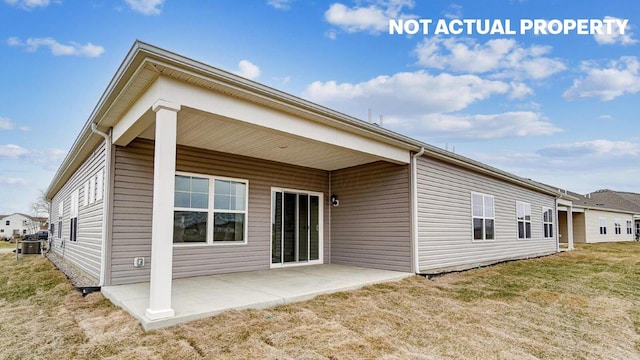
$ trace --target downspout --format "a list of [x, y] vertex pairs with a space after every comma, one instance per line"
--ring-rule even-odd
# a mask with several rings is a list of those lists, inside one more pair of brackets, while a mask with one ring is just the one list
[[411, 211], [412, 233], [413, 259], [414, 263], [413, 265], [414, 273], [419, 273], [419, 238], [418, 210], [418, 202], [417, 179], [417, 159], [423, 155], [425, 151], [425, 147], [421, 147], [420, 151], [412, 156], [411, 169]]
[[110, 201], [111, 167], [111, 150], [112, 146], [111, 139], [111, 135], [103, 132], [98, 129], [95, 123], [91, 123], [91, 128], [92, 132], [101, 136], [105, 139], [105, 170], [103, 184], [103, 189], [104, 193], [103, 198], [103, 216], [102, 237], [101, 254], [100, 277], [98, 286], [100, 287], [104, 285], [106, 272], [106, 263], [108, 235], [108, 228], [110, 220], [110, 214], [111, 212], [109, 208]]

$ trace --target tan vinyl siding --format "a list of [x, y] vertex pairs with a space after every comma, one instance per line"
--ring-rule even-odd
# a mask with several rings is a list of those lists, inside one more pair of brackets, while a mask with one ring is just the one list
[[[631, 214], [613, 212], [590, 209], [585, 209], [585, 217], [586, 243], [612, 242], [629, 241], [634, 241], [634, 234], [630, 235], [626, 233], [626, 221], [633, 221], [633, 218]], [[606, 220], [606, 234], [600, 234], [600, 217]], [[621, 234], [615, 234], [614, 220], [619, 218], [621, 227]]]
[[[419, 261], [420, 272], [424, 273], [463, 269], [504, 260], [521, 258], [552, 253], [557, 250], [556, 238], [543, 239], [542, 207], [555, 208], [555, 198], [544, 194], [423, 156], [417, 162]], [[494, 196], [495, 216], [495, 240], [472, 241], [471, 192], [476, 192]], [[531, 219], [532, 239], [517, 239], [516, 201], [531, 203]], [[557, 228], [557, 219], [554, 219], [554, 233]]]
[[585, 226], [585, 213], [573, 213], [573, 239], [574, 243], [586, 243]]
[[[53, 251], [62, 256], [69, 262], [81, 270], [97, 283], [100, 276], [103, 214], [104, 209], [103, 198], [85, 206], [83, 202], [85, 194], [85, 183], [100, 173], [104, 180], [105, 172], [105, 142], [103, 141], [90, 155], [53, 198], [51, 202], [51, 220], [55, 227]], [[78, 218], [77, 241], [73, 242], [69, 240], [71, 207], [70, 208], [72, 193], [78, 189]], [[62, 239], [58, 239], [58, 217], [59, 205], [62, 200], [64, 204], [62, 223]]]
[[410, 204], [410, 172], [409, 167], [382, 162], [378, 162], [332, 172], [331, 191], [338, 196], [340, 202], [339, 206], [331, 208], [332, 262], [357, 266], [403, 271], [411, 271], [411, 227]]
[[[271, 186], [319, 192], [325, 193], [324, 216], [324, 262], [328, 264], [330, 257], [330, 244], [328, 220], [328, 173], [323, 171], [188, 147], [178, 145], [176, 170], [180, 171], [244, 179], [249, 180], [248, 231], [248, 244], [174, 247], [173, 274], [176, 278], [232, 272], [266, 269], [270, 268]], [[116, 147], [115, 171], [112, 259], [112, 285], [148, 281], [150, 270], [153, 169], [154, 142], [137, 139], [126, 147]], [[137, 269], [133, 267], [133, 257], [145, 257], [146, 263], [144, 268]]]

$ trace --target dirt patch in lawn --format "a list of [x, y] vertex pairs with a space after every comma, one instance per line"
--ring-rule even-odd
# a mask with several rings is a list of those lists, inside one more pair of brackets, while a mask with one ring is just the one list
[[133, 318], [96, 293], [83, 298], [43, 256], [27, 257], [20, 261], [9, 255], [0, 255], [0, 336], [0, 358], [15, 359], [42, 358], [102, 358], [125, 359], [141, 358], [218, 359], [256, 358], [265, 359], [355, 359], [370, 358], [393, 359], [457, 359], [462, 358], [545, 359], [640, 359], [640, 243], [580, 246], [578, 250], [538, 259], [514, 262], [430, 279], [416, 276], [399, 282], [370, 286], [360, 290], [321, 296], [309, 301], [262, 310], [229, 311], [218, 316], [160, 330], [144, 332]]

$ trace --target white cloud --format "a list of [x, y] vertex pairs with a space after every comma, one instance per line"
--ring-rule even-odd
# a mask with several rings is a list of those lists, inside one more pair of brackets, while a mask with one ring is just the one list
[[161, 7], [165, 0], [124, 0], [129, 5], [132, 10], [140, 13], [144, 15], [159, 15], [161, 12]]
[[453, 3], [448, 6], [448, 7], [444, 12], [444, 17], [448, 19], [458, 19], [462, 18], [462, 8], [459, 4]]
[[515, 82], [511, 82], [510, 85], [511, 87], [511, 91], [508, 96], [509, 99], [522, 99], [526, 97], [526, 96], [533, 95], [534, 91], [530, 87], [523, 83]]
[[0, 177], [0, 184], [9, 185], [27, 185], [28, 181], [26, 179], [17, 177]]
[[6, 145], [0, 145], [0, 158], [5, 158], [14, 159], [22, 157], [29, 155], [31, 151], [22, 147], [18, 145], [12, 144], [8, 144]]
[[531, 91], [527, 86], [516, 83], [508, 84], [501, 81], [483, 79], [475, 75], [456, 75], [446, 74], [432, 75], [424, 71], [407, 73], [399, 73], [392, 76], [380, 76], [361, 83], [338, 83], [334, 81], [323, 82], [317, 81], [309, 85], [304, 92], [305, 97], [356, 117], [364, 118], [370, 108], [377, 114], [383, 114], [385, 127], [429, 142], [435, 138], [466, 139], [487, 139], [547, 135], [553, 134], [561, 131], [539, 112], [525, 111], [517, 111], [484, 115], [469, 115], [456, 113], [479, 101], [487, 99], [494, 95], [505, 95], [509, 96], [527, 94]]
[[325, 13], [325, 20], [331, 24], [336, 26], [350, 33], [365, 31], [371, 33], [379, 33], [388, 31], [389, 23], [389, 19], [409, 19], [416, 18], [416, 15], [402, 13], [404, 7], [410, 9], [414, 7], [414, 0], [380, 0], [376, 1], [367, 1], [368, 6], [361, 6], [349, 7], [341, 3], [333, 3]]
[[325, 36], [331, 40], [336, 40], [337, 36], [337, 31], [333, 29], [332, 29], [325, 32]]
[[[594, 34], [594, 38], [597, 43], [605, 45], [619, 44], [624, 45], [630, 45], [639, 41], [634, 39], [628, 23], [625, 29], [624, 34], [620, 34], [620, 28], [615, 22], [612, 27], [612, 32], [610, 33]], [[605, 16], [605, 19], [610, 20], [623, 20], [616, 17], [609, 16]]]
[[75, 56], [98, 57], [105, 51], [103, 47], [89, 43], [83, 45], [73, 41], [66, 44], [59, 43], [59, 42], [52, 38], [28, 38], [24, 42], [15, 37], [11, 37], [7, 40], [7, 44], [14, 47], [23, 47], [30, 52], [36, 52], [41, 46], [48, 47], [52, 55], [57, 56]]
[[46, 7], [50, 5], [50, 0], [4, 0], [4, 2], [10, 5], [18, 7], [27, 10], [31, 10], [38, 7]]
[[574, 80], [573, 84], [569, 89], [564, 92], [563, 97], [569, 100], [580, 98], [599, 98], [604, 101], [608, 101], [620, 96], [627, 94], [634, 94], [640, 92], [640, 63], [635, 56], [624, 56], [617, 60], [613, 60], [609, 62], [608, 66], [604, 68], [600, 68], [593, 62], [582, 62], [581, 69], [586, 75], [579, 79]]
[[252, 80], [256, 78], [260, 75], [261, 72], [258, 66], [254, 64], [247, 60], [241, 60], [238, 65], [238, 70], [234, 73], [241, 76]]
[[400, 117], [413, 116], [418, 114], [448, 112], [462, 110], [474, 102], [485, 99], [495, 94], [506, 94], [511, 86], [501, 81], [486, 80], [474, 75], [452, 75], [444, 73], [437, 75], [432, 75], [425, 71], [397, 73], [391, 76], [380, 76], [361, 83], [338, 83], [334, 81], [323, 82], [319, 81], [314, 82], [305, 89], [304, 96], [312, 100], [341, 110], [351, 114], [366, 114], [369, 107], [376, 106], [382, 114]]
[[607, 121], [615, 120], [615, 119], [612, 115], [606, 114], [602, 114], [604, 115], [600, 115], [598, 118], [602, 120], [609, 120]]
[[551, 157], [583, 157], [592, 156], [601, 157], [634, 156], [639, 156], [640, 145], [638, 144], [626, 141], [615, 141], [599, 139], [600, 140], [585, 141], [563, 144], [551, 145], [537, 151], [541, 155]]
[[268, 5], [280, 10], [286, 10], [290, 9], [291, 5], [295, 0], [267, 0]]
[[4, 118], [0, 117], [0, 131], [5, 130], [10, 130], [14, 128], [14, 124], [8, 118]]
[[416, 46], [415, 53], [418, 59], [418, 64], [430, 68], [453, 71], [459, 73], [489, 74], [492, 78], [537, 79], [543, 79], [566, 69], [565, 65], [562, 61], [544, 56], [552, 50], [550, 46], [533, 46], [526, 48], [519, 44], [513, 39], [495, 39], [489, 40], [483, 44], [479, 44], [475, 39], [467, 38], [452, 38], [432, 37], [425, 39]]
[[396, 130], [414, 137], [422, 137], [456, 139], [485, 139], [483, 140], [511, 137], [521, 137], [551, 135], [563, 131], [551, 123], [542, 114], [529, 111], [516, 111], [496, 114], [459, 115], [453, 114], [430, 114], [422, 116], [419, 120], [402, 120], [392, 119], [386, 122]]

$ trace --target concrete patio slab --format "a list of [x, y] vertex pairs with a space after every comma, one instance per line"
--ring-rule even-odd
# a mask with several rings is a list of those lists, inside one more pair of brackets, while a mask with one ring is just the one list
[[265, 308], [283, 304], [307, 300], [321, 294], [357, 289], [364, 286], [384, 282], [400, 280], [415, 274], [402, 272], [364, 268], [334, 264], [288, 267], [276, 269], [196, 277], [173, 280], [172, 293], [172, 306], [176, 315], [170, 318], [152, 321], [144, 315], [149, 303], [149, 283], [142, 283], [102, 287], [101, 292], [114, 304], [123, 308], [133, 316], [139, 320], [145, 330], [157, 329], [212, 316], [231, 309]]

